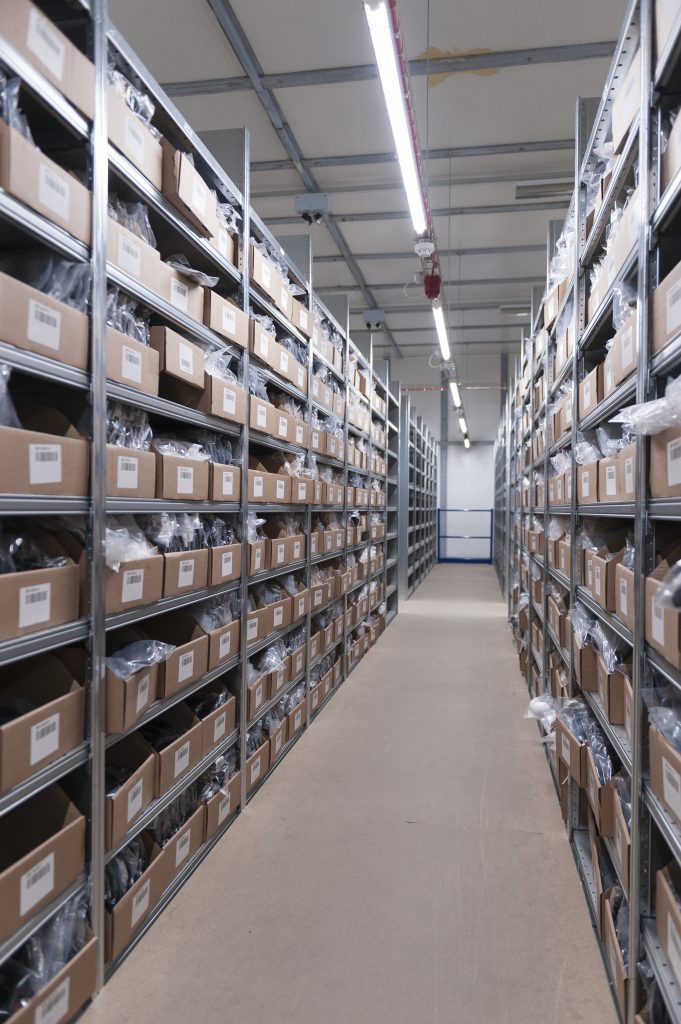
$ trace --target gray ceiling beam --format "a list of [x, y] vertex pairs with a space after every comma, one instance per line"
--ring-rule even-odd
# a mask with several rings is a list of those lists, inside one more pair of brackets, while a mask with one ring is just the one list
[[[526, 213], [568, 209], [570, 200], [557, 199], [543, 202], [483, 205], [435, 209], [431, 212], [433, 219], [456, 216], [483, 216], [510, 213]], [[376, 211], [356, 213], [332, 214], [324, 219], [334, 223], [355, 223], [384, 221], [409, 220], [411, 215], [407, 209], [403, 211]], [[280, 226], [300, 223], [300, 216], [295, 214], [290, 216], [267, 217], [268, 226]]]
[[[488, 331], [506, 330], [510, 329], [521, 328], [526, 325], [521, 321], [525, 318], [514, 318], [514, 323], [470, 325], [462, 326], [457, 324], [453, 329], [458, 333], [463, 332], [483, 330]], [[416, 328], [415, 327], [403, 328], [398, 327], [393, 329], [393, 333], [402, 335], [409, 334], [425, 334], [429, 333], [434, 335], [434, 329], [431, 316], [431, 324]], [[366, 328], [358, 328], [350, 331], [353, 335], [366, 333], [370, 333]]]
[[[429, 190], [440, 188], [460, 187], [469, 185], [482, 186], [509, 183], [522, 184], [537, 181], [537, 174], [519, 173], [505, 173], [501, 174], [483, 175], [430, 180], [428, 184]], [[383, 182], [329, 186], [325, 185], [324, 191], [332, 195], [396, 191], [400, 192], [404, 189], [401, 180], [396, 179], [392, 182]], [[262, 199], [295, 197], [299, 191], [295, 189], [271, 189], [251, 192], [251, 198], [255, 200]], [[574, 172], [566, 171], [546, 172], [540, 175], [541, 181], [558, 181], [567, 180], [574, 181]]]
[[[227, 40], [242, 66], [281, 143], [299, 174], [306, 188], [313, 193], [321, 191], [317, 181], [305, 164], [303, 154], [280, 105], [270, 89], [262, 84], [263, 70], [249, 41], [228, 0], [207, 0]], [[344, 236], [336, 224], [325, 218], [326, 226], [338, 249], [343, 255], [354, 279], [357, 283], [368, 306], [375, 307], [376, 302], [366, 283], [363, 273], [355, 261]], [[401, 357], [400, 350], [386, 325], [383, 330], [397, 355]]]
[[[494, 255], [503, 255], [519, 253], [546, 253], [546, 244], [497, 246], [464, 249], [437, 249], [441, 260], [447, 257], [460, 257]], [[355, 258], [358, 262], [365, 261], [380, 261], [410, 259], [414, 260], [414, 252], [409, 250], [398, 252], [376, 252], [355, 254]], [[338, 255], [314, 256], [314, 263], [323, 264], [344, 262], [344, 257]]]
[[[502, 299], [475, 302], [446, 303], [447, 312], [455, 312], [494, 309], [498, 310], [503, 306], [529, 306], [529, 300], [522, 298], [511, 299], [506, 298]], [[400, 314], [424, 312], [431, 309], [431, 303], [424, 297], [423, 302], [416, 304], [388, 305], [384, 304], [380, 307], [384, 312]], [[350, 308], [350, 315], [361, 316], [365, 310], [364, 306]], [[528, 310], [527, 317], [531, 315]], [[513, 320], [518, 319], [514, 315]]]
[[[574, 152], [574, 139], [532, 141], [508, 143], [498, 143], [430, 149], [422, 152], [423, 161], [458, 159], [473, 157], [500, 156], [528, 153], [566, 151]], [[305, 167], [315, 169], [349, 166], [360, 166], [382, 164], [397, 164], [396, 153], [392, 151], [379, 153], [340, 155], [304, 158]], [[287, 159], [251, 162], [251, 172], [291, 170], [291, 161]]]
[[[469, 279], [456, 279], [442, 282], [443, 287], [474, 286], [519, 285], [525, 285], [544, 284], [545, 276], [534, 276], [532, 277], [513, 277]], [[402, 291], [405, 287], [424, 288], [417, 282], [403, 282], [382, 283], [375, 282], [369, 285], [372, 290], [379, 291], [395, 290]], [[359, 289], [350, 285], [341, 285], [339, 286], [324, 286], [323, 291], [327, 294], [332, 293], [344, 294], [353, 293]]]
[[[410, 74], [415, 77], [497, 70], [513, 67], [525, 67], [606, 58], [611, 58], [615, 48], [615, 42], [596, 42], [522, 49], [437, 58], [417, 58], [409, 62]], [[265, 90], [330, 85], [371, 80], [377, 77], [376, 65], [370, 64], [279, 73], [260, 76], [259, 80]], [[248, 91], [255, 87], [248, 71], [246, 76], [217, 79], [184, 81], [163, 84], [163, 88], [171, 96], [206, 95]], [[240, 54], [235, 50], [236, 54], [240, 61]]]

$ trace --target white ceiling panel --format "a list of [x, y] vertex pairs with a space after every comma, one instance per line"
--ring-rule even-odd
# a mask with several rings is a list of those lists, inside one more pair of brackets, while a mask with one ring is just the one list
[[251, 135], [251, 160], [271, 160], [287, 156], [258, 100], [252, 93], [233, 93], [228, 97], [218, 95], [181, 97], [176, 100], [177, 105], [194, 129], [200, 131], [241, 128], [247, 126]]

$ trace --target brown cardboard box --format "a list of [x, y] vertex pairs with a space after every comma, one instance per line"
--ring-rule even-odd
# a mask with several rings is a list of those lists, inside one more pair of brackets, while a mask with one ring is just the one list
[[299, 300], [294, 297], [292, 299], [292, 321], [294, 325], [306, 338], [310, 338], [312, 333], [312, 314]]
[[557, 601], [552, 595], [547, 600], [548, 617], [548, 621], [562, 648], [567, 649], [569, 645], [569, 621], [567, 617], [568, 606], [565, 600]]
[[635, 311], [616, 334], [613, 343], [610, 353], [613, 359], [614, 381], [616, 387], [632, 374], [636, 368], [638, 351], [637, 340], [637, 317]]
[[577, 738], [572, 734], [559, 717], [556, 722], [556, 755], [569, 770], [572, 777], [578, 786], [584, 787], [586, 783], [587, 768], [586, 763], [586, 754], [587, 748], [585, 744], [580, 744]]
[[270, 678], [269, 674], [264, 674], [257, 678], [247, 685], [248, 699], [248, 718], [249, 722], [257, 716], [260, 709], [270, 698], [269, 684]]
[[295, 504], [311, 504], [314, 500], [314, 480], [305, 480], [298, 478], [292, 478], [291, 485], [291, 501]]
[[650, 464], [649, 477], [651, 496], [655, 498], [668, 497], [681, 497], [681, 428], [673, 427], [651, 437], [650, 442]]
[[615, 360], [612, 348], [606, 355], [604, 361], [601, 365], [601, 372], [602, 392], [603, 398], [607, 397], [615, 390]]
[[557, 568], [569, 577], [570, 577], [571, 548], [571, 542], [564, 540], [560, 540], [558, 543], [558, 563]]
[[310, 604], [310, 591], [301, 585], [302, 589], [291, 599], [291, 622], [293, 623], [303, 618], [309, 610]]
[[115, 905], [111, 911], [105, 911], [105, 958], [107, 962], [115, 959], [128, 943], [133, 935], [143, 923], [157, 903], [169, 882], [169, 877], [166, 857], [147, 834], [143, 833], [142, 838], [150, 859], [150, 865]]
[[227, 226], [220, 215], [220, 211], [216, 208], [216, 215], [211, 230], [210, 242], [213, 247], [227, 262], [236, 267], [239, 265], [239, 238]]
[[220, 791], [206, 803], [206, 811], [204, 841], [211, 839], [225, 823], [238, 809], [240, 805], [240, 772], [237, 771]]
[[612, 123], [613, 153], [619, 153], [628, 134], [629, 129], [637, 114], [640, 106], [641, 54], [639, 49], [634, 56], [630, 66], [616, 93], [612, 107]]
[[97, 981], [97, 939], [93, 937], [90, 930], [86, 927], [86, 942], [82, 949], [61, 968], [50, 981], [41, 987], [34, 997], [25, 1002], [12, 1016], [13, 1024], [37, 1024], [37, 1022], [62, 1022], [73, 1019], [89, 998], [94, 995]]
[[149, 620], [144, 624], [147, 635], [163, 642], [175, 645], [175, 648], [160, 665], [159, 680], [159, 697], [168, 697], [201, 678], [208, 670], [208, 638], [189, 613], [183, 610], [177, 610]]
[[290, 624], [291, 607], [290, 598], [286, 597], [284, 600], [276, 602], [265, 607], [248, 613], [247, 624], [247, 643], [250, 644], [258, 640], [263, 639], [272, 633], [286, 627]]
[[598, 692], [597, 656], [595, 648], [588, 643], [580, 649], [576, 638], [573, 634], [573, 644], [575, 676], [583, 692]]
[[270, 751], [270, 764], [273, 764], [276, 759], [282, 752], [287, 740], [287, 719], [283, 718], [280, 722], [277, 727], [270, 731], [269, 735]]
[[598, 493], [600, 502], [610, 502], [620, 500], [618, 467], [619, 468], [619, 457], [602, 458], [596, 465], [598, 466]]
[[202, 844], [205, 828], [205, 808], [202, 804], [164, 846], [168, 875], [168, 884], [175, 878], [194, 855]]
[[239, 652], [240, 621], [236, 620], [229, 624], [207, 633], [209, 640], [208, 670], [211, 671], [224, 661], [232, 658]]
[[113, 497], [119, 496], [151, 498], [155, 497], [156, 473], [156, 455], [150, 451], [138, 451], [109, 444], [106, 447], [106, 495]]
[[242, 348], [248, 347], [249, 323], [249, 317], [231, 301], [208, 289], [204, 289], [204, 323], [213, 331]]
[[592, 504], [598, 502], [598, 462], [594, 462], [576, 467], [577, 481], [578, 504]]
[[663, 735], [655, 727], [651, 725], [649, 735], [651, 789], [679, 826], [681, 826], [681, 755]]
[[268, 541], [264, 540], [249, 544], [249, 576], [255, 575], [266, 570], [267, 550]]
[[616, 565], [615, 580], [616, 606], [615, 613], [620, 620], [632, 630], [634, 629], [634, 573], [620, 562]]
[[250, 405], [249, 424], [252, 430], [258, 431], [270, 436], [275, 436], [275, 417], [276, 411], [273, 405], [270, 403], [251, 395], [250, 400]]
[[216, 218], [216, 201], [215, 197], [194, 166], [188, 154], [175, 149], [167, 140], [162, 139], [162, 191], [164, 195], [199, 233], [207, 238], [212, 236]]
[[84, 691], [80, 681], [84, 676], [76, 676], [54, 656], [46, 654], [0, 669], [0, 705], [11, 706], [14, 701], [27, 701], [31, 709], [3, 723], [0, 727], [0, 792], [5, 792], [70, 751], [82, 742], [84, 734]]
[[193, 551], [168, 553], [163, 556], [165, 564], [163, 591], [163, 596], [167, 598], [176, 596], [180, 594], [204, 588], [208, 585], [208, 564], [209, 552], [207, 548]]
[[624, 548], [617, 552], [609, 552], [607, 548], [602, 548], [599, 552], [592, 555], [593, 577], [593, 583], [590, 588], [594, 598], [605, 610], [613, 612], [616, 610], [615, 587], [615, 576], [617, 564], [623, 560]]
[[0, 341], [81, 369], [87, 369], [89, 348], [89, 319], [86, 315], [5, 274], [0, 272], [0, 306], [4, 312], [0, 326]]
[[599, 654], [597, 660], [598, 691], [607, 717], [611, 724], [621, 726], [625, 724], [624, 708], [625, 686], [625, 678], [627, 678], [627, 671], [622, 667], [610, 673]]
[[4, 940], [28, 921], [31, 916], [61, 893], [84, 869], [85, 819], [59, 786], [52, 785], [10, 811], [0, 821], [0, 848], [3, 854], [0, 869], [0, 940]]
[[182, 735], [158, 752], [154, 750], [156, 795], [160, 797], [203, 758], [203, 729], [202, 724], [185, 703], [179, 703], [164, 712], [158, 721], [165, 721], [183, 730]]
[[89, 478], [89, 446], [63, 414], [53, 408], [34, 409], [21, 414], [21, 418], [27, 429], [0, 426], [0, 492], [7, 494], [30, 494], [83, 496], [88, 494]]
[[247, 411], [247, 395], [244, 389], [237, 383], [206, 374], [204, 378], [204, 389], [199, 400], [185, 403], [198, 410], [225, 420], [242, 425], [246, 423]]
[[622, 500], [631, 501], [635, 500], [636, 482], [636, 443], [633, 443], [622, 450], [618, 456], [618, 492]]
[[657, 599], [662, 589], [662, 582], [670, 569], [668, 563], [663, 560], [645, 580], [645, 640], [675, 667], [681, 668], [681, 610], [673, 607], [666, 607], [660, 604]]
[[208, 584], [211, 588], [233, 580], [238, 579], [241, 575], [242, 544], [225, 545], [210, 549], [209, 556], [209, 569]]
[[105, 588], [105, 609], [107, 614], [113, 614], [158, 601], [163, 593], [164, 571], [164, 557], [158, 554], [144, 559], [121, 563], [118, 572], [107, 566]]
[[105, 847], [107, 851], [118, 845], [155, 797], [156, 767], [154, 753], [138, 733], [133, 732], [108, 749], [106, 755], [107, 767], [123, 768], [132, 772], [125, 782], [112, 794], [106, 796], [105, 836]]
[[592, 810], [596, 825], [601, 835], [610, 838], [614, 835], [613, 812], [613, 803], [614, 791], [609, 786], [601, 784], [592, 751], [587, 746], [586, 751], [586, 787], [587, 798]]
[[261, 252], [251, 243], [250, 250], [250, 267], [251, 283], [272, 300], [277, 299], [281, 285], [280, 279], [270, 260], [263, 256]]
[[656, 0], [654, 11], [655, 17], [655, 54], [657, 61], [661, 58], [666, 46], [675, 35], [674, 30], [677, 19], [681, 10], [679, 0]]
[[288, 737], [290, 741], [296, 734], [300, 732], [307, 720], [307, 705], [305, 700], [304, 700], [288, 714]]
[[[5, 574], [0, 577], [0, 641], [12, 639], [78, 619], [80, 592], [80, 571], [78, 565], [70, 564], [60, 567]], [[64, 554], [56, 541], [40, 531], [40, 546], [47, 554], [58, 556]]]
[[160, 192], [162, 188], [162, 150], [160, 142], [153, 135], [145, 123], [134, 113], [111, 84], [107, 89], [108, 115], [107, 127], [109, 139], [151, 183]]
[[269, 739], [262, 746], [247, 759], [246, 764], [246, 770], [247, 792], [250, 792], [265, 776], [269, 768], [270, 759], [269, 750]]
[[203, 310], [204, 306], [203, 289], [201, 285], [197, 284], [190, 278], [169, 266], [164, 262], [159, 262], [157, 271], [155, 291], [167, 302], [182, 313], [200, 323], [203, 323]]
[[294, 679], [298, 677], [304, 672], [306, 665], [306, 659], [307, 651], [306, 646], [297, 649], [290, 657], [290, 678]]
[[109, 217], [107, 221], [107, 260], [129, 276], [153, 291], [158, 292], [160, 276], [160, 254], [157, 250], [126, 228], [116, 222], [113, 218]]
[[681, 907], [678, 901], [678, 894], [681, 889], [680, 866], [672, 860], [666, 867], [656, 873], [656, 907], [657, 929], [659, 940], [666, 954], [666, 960], [676, 980], [677, 985], [681, 985]]
[[580, 419], [585, 417], [599, 404], [603, 397], [601, 373], [599, 371], [599, 367], [596, 367], [584, 377], [579, 386], [579, 415]]
[[681, 261], [673, 269], [662, 281], [652, 293], [652, 346], [653, 352], [657, 352], [678, 334], [681, 329]]
[[269, 699], [273, 699], [283, 688], [289, 682], [290, 676], [290, 659], [287, 657], [282, 668], [271, 672], [269, 676]]
[[612, 914], [612, 907], [613, 889], [604, 898], [604, 909], [603, 916], [604, 934], [603, 938], [607, 957], [614, 983], [616, 998], [622, 1020], [626, 1020], [628, 1000], [628, 977], [618, 939]]
[[209, 463], [185, 458], [171, 454], [164, 454], [156, 453], [156, 498], [177, 499], [206, 500], [208, 496]]
[[241, 469], [237, 466], [227, 466], [219, 464], [211, 463], [209, 470], [209, 500], [220, 502], [239, 502], [241, 498]]
[[268, 472], [264, 464], [255, 456], [251, 455], [249, 459], [249, 500], [254, 502], [275, 503], [289, 503], [291, 492], [291, 478], [287, 475]]
[[158, 371], [166, 376], [203, 391], [204, 383], [204, 350], [200, 347], [169, 328], [162, 326], [151, 327], [150, 348], [157, 354]]
[[110, 733], [123, 732], [131, 728], [143, 712], [157, 699], [159, 683], [159, 664], [154, 664], [124, 679], [119, 678], [108, 667], [106, 673], [106, 731]]
[[628, 896], [629, 888], [629, 867], [631, 839], [618, 794], [610, 784], [612, 807], [612, 821], [613, 825], [612, 836], [614, 842], [616, 866], [625, 892]]
[[75, 176], [50, 159], [22, 135], [4, 121], [0, 121], [0, 187], [35, 211], [85, 244], [91, 245], [91, 217], [92, 195]]

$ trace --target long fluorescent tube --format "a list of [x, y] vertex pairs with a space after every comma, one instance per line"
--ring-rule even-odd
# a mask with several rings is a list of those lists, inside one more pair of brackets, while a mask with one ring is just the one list
[[459, 417], [459, 424], [462, 434], [467, 434], [467, 429], [465, 417], [463, 415]]
[[442, 356], [444, 361], [449, 361], [451, 357], [446, 325], [444, 318], [444, 312], [440, 301], [433, 303], [432, 308]]
[[464, 440], [464, 446], [466, 449], [470, 448], [470, 444], [471, 444], [469, 437], [465, 437]]
[[427, 229], [426, 213], [412, 136], [410, 131], [404, 97], [404, 91], [395, 47], [393, 27], [385, 0], [365, 0], [364, 7], [379, 74], [414, 230], [417, 235], [423, 235]]
[[455, 381], [450, 381], [450, 386], [451, 392], [455, 407], [459, 409], [462, 405], [458, 386]]

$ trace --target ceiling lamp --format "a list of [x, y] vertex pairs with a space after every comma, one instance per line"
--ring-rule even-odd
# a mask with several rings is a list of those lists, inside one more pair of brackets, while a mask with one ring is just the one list
[[471, 444], [470, 439], [466, 436], [464, 439], [464, 446], [466, 449], [470, 448]]
[[460, 409], [462, 404], [458, 385], [453, 379], [450, 383], [450, 388], [455, 407]]
[[446, 324], [445, 325], [444, 313], [441, 301], [433, 302], [432, 308], [440, 347], [443, 360], [446, 362], [450, 360], [451, 355]]
[[462, 414], [459, 418], [459, 426], [461, 431], [463, 435], [467, 435], [467, 429], [465, 417]]

